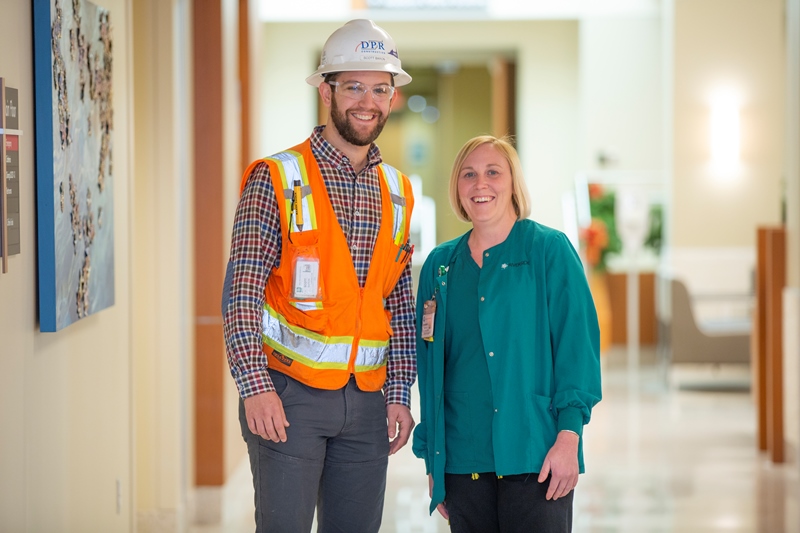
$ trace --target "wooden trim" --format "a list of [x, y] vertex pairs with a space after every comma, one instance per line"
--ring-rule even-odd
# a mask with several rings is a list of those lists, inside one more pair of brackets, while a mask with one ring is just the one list
[[766, 282], [767, 303], [766, 308], [766, 378], [767, 438], [770, 457], [774, 463], [783, 463], [785, 459], [783, 408], [783, 330], [782, 295], [786, 280], [786, 263], [785, 228], [780, 228], [769, 231], [766, 254], [768, 263]]
[[195, 484], [203, 486], [221, 486], [224, 482], [224, 462], [223, 447], [224, 425], [222, 396], [224, 372], [220, 367], [224, 354], [219, 301], [224, 276], [222, 203], [223, 193], [223, 83], [222, 60], [222, 8], [220, 0], [196, 0], [193, 10], [193, 57], [194, 119], [196, 135], [194, 141], [194, 165], [195, 175], [194, 192], [195, 346]]
[[509, 133], [508, 117], [510, 104], [508, 100], [508, 74], [509, 66], [507, 61], [503, 58], [495, 58], [491, 70], [491, 89], [492, 109], [491, 113], [492, 127], [492, 132], [494, 136], [501, 137]]
[[251, 57], [250, 50], [250, 0], [239, 0], [238, 23], [239, 32], [238, 41], [239, 74], [240, 96], [241, 122], [241, 169], [243, 170], [247, 168], [252, 158], [250, 145], [251, 141], [251, 89], [250, 85], [251, 81], [250, 66]]
[[516, 134], [515, 117], [515, 81], [516, 75], [514, 63], [502, 57], [498, 57], [494, 59], [491, 71], [492, 97], [491, 106], [492, 134], [497, 137], [508, 135], [513, 138]]
[[767, 336], [766, 325], [766, 315], [767, 297], [766, 293], [767, 263], [767, 239], [770, 228], [760, 227], [757, 230], [757, 255], [755, 288], [756, 294], [756, 300], [753, 319], [753, 333], [751, 343], [751, 356], [753, 375], [754, 396], [756, 404], [757, 417], [758, 449], [764, 451], [768, 449], [767, 438], [767, 387], [766, 340]]
[[[655, 344], [657, 339], [657, 327], [655, 299], [655, 274], [651, 272], [639, 272], [639, 342], [640, 346]], [[611, 331], [611, 344], [627, 344], [627, 273], [613, 273], [608, 275], [612, 322]]]

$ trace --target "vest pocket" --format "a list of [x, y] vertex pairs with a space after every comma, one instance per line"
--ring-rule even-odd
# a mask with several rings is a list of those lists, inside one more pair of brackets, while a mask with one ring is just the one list
[[327, 317], [322, 313], [323, 307], [322, 301], [317, 302], [309, 301], [294, 301], [290, 300], [290, 305], [299, 311], [288, 315], [287, 318], [291, 317], [291, 321], [304, 329], [314, 332], [321, 332], [325, 330], [328, 325]]
[[288, 255], [286, 259], [289, 263], [291, 278], [289, 292], [286, 296], [291, 304], [304, 311], [313, 311], [321, 308], [325, 297], [322, 266], [318, 242], [304, 245], [292, 244], [288, 247]]
[[393, 330], [391, 326], [391, 322], [393, 314], [388, 310], [384, 308], [384, 312], [386, 319], [386, 329], [389, 336], [390, 337], [394, 336]]
[[388, 296], [394, 288], [403, 272], [406, 266], [411, 260], [413, 253], [413, 249], [406, 249], [406, 245], [400, 246], [392, 243], [390, 247], [391, 252], [389, 259], [388, 274], [385, 279], [384, 286], [384, 297]]

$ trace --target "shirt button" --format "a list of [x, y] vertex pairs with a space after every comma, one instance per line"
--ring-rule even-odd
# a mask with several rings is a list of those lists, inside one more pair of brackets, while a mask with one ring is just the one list
[[480, 300], [481, 301], [483, 302], [485, 299], [484, 297], [481, 297]]
[[489, 356], [492, 357], [494, 356], [494, 352], [489, 352]]
[[354, 212], [355, 217], [356, 216], [359, 216], [360, 214], [359, 210], [357, 208]]
[[495, 414], [497, 411], [498, 413], [498, 409], [494, 409]]
[[441, 453], [438, 451], [435, 452], [437, 456], [438, 455]]
[[489, 257], [489, 253], [487, 251], [485, 254], [485, 257]]
[[444, 286], [447, 284], [444, 282], [441, 283], [443, 287]]

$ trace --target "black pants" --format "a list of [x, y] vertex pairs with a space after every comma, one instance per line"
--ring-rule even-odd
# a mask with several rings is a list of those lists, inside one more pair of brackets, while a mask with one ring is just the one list
[[449, 514], [451, 532], [459, 533], [570, 533], [572, 526], [572, 508], [574, 491], [557, 500], [546, 500], [546, 494], [551, 478], [540, 484], [536, 473], [506, 476], [498, 479], [494, 473], [481, 473], [477, 479], [472, 479], [472, 474], [445, 474], [446, 507]]

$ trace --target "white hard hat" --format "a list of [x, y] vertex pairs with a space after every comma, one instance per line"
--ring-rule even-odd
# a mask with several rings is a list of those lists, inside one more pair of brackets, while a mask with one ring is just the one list
[[313, 86], [318, 86], [323, 82], [325, 74], [348, 71], [381, 71], [393, 74], [395, 87], [409, 84], [412, 78], [403, 70], [394, 41], [388, 33], [370, 20], [358, 19], [349, 22], [335, 31], [328, 39], [323, 48], [319, 68], [305, 80]]

